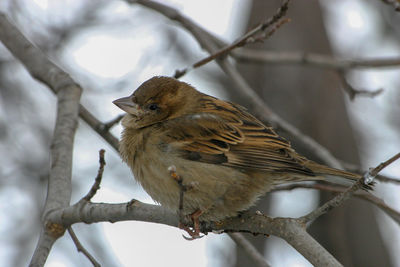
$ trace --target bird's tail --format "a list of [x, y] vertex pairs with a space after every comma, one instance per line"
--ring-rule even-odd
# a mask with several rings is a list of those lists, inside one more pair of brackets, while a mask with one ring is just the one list
[[310, 169], [318, 176], [322, 176], [324, 181], [325, 180], [336, 184], [346, 185], [347, 186], [352, 184], [356, 181], [363, 177], [359, 174], [357, 174], [337, 169], [326, 166], [310, 161], [306, 163], [306, 167]]

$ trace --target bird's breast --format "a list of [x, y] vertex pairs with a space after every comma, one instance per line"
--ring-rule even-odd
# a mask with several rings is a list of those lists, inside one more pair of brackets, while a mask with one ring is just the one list
[[212, 164], [195, 161], [182, 158], [173, 145], [162, 142], [162, 138], [157, 137], [157, 131], [129, 131], [125, 130], [121, 139], [120, 150], [122, 158], [131, 168], [136, 179], [154, 200], [172, 211], [179, 211], [180, 188], [177, 182], [170, 174], [169, 167], [175, 166], [176, 172], [183, 180], [183, 185], [189, 185], [190, 189], [184, 193], [184, 214], [189, 214], [199, 210], [203, 210], [202, 220], [219, 220], [223, 218], [236, 215], [237, 211], [244, 210], [251, 206], [265, 190], [265, 185], [259, 180], [250, 177], [245, 173], [234, 168], [227, 167], [217, 164]]

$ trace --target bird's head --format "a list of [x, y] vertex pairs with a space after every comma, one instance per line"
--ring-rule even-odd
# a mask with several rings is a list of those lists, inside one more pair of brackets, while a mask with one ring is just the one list
[[169, 77], [156, 76], [141, 84], [132, 95], [115, 100], [112, 102], [127, 113], [127, 114], [122, 121], [123, 126], [127, 128], [141, 128], [160, 122], [187, 114], [190, 114], [197, 106], [197, 100], [202, 94], [188, 84]]

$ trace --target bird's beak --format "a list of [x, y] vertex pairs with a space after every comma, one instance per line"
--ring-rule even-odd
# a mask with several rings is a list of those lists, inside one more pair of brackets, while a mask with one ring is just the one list
[[134, 97], [130, 96], [126, 97], [125, 97], [114, 100], [113, 103], [121, 109], [126, 112], [132, 115], [137, 116], [139, 115], [140, 108], [138, 104], [134, 102]]

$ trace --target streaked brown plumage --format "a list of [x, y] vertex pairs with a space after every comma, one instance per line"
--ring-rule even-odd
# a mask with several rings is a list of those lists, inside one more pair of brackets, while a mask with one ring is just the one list
[[296, 153], [291, 147], [289, 142], [277, 135], [271, 127], [267, 127], [239, 105], [212, 97], [202, 93], [186, 83], [167, 77], [153, 77], [141, 85], [131, 96], [115, 100], [115, 104], [127, 113], [121, 122], [124, 128], [120, 145], [120, 152], [123, 159], [131, 168], [136, 178], [154, 200], [169, 209], [177, 211], [179, 202], [179, 188], [168, 172], [168, 167], [174, 165], [178, 174], [183, 178], [184, 184], [193, 184], [194, 188], [186, 192], [184, 198], [184, 214], [190, 214], [199, 210], [203, 212], [198, 219], [216, 221], [235, 215], [253, 205], [257, 199], [275, 185], [291, 181], [322, 180], [327, 176], [337, 176], [352, 180], [359, 179], [359, 175], [331, 168], [315, 163]]

